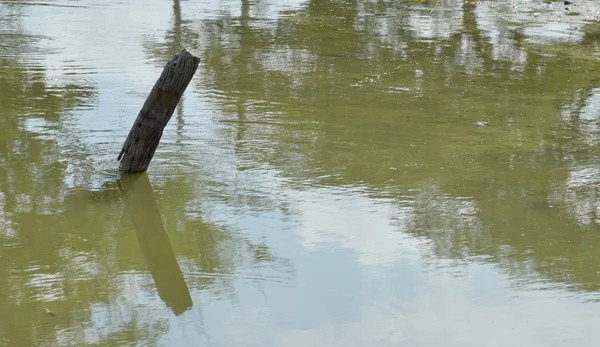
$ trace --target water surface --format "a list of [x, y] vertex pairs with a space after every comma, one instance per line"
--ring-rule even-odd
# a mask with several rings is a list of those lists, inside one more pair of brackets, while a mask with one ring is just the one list
[[[590, 1], [580, 1], [581, 14], [541, 1], [483, 1], [441, 0], [432, 12], [433, 2], [343, 0], [188, 1], [0, 1], [0, 346], [520, 346], [594, 346], [600, 338], [600, 198], [600, 78], [598, 8]], [[165, 62], [184, 47], [201, 58], [200, 66], [167, 128], [147, 175], [119, 177], [116, 159], [130, 127]]]

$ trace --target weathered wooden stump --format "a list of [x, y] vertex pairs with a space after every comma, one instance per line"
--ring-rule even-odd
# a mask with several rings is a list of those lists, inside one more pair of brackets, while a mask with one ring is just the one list
[[164, 129], [171, 117], [180, 99], [192, 78], [201, 60], [184, 49], [173, 57], [165, 66], [162, 73], [149, 94], [130, 131], [117, 160], [121, 161], [119, 169], [122, 172], [145, 172], [148, 167], [159, 144]]

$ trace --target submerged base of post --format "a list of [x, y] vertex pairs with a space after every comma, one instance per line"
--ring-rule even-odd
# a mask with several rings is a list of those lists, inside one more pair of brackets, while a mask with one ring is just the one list
[[119, 169], [122, 172], [134, 173], [147, 171], [149, 165], [159, 144], [164, 129], [171, 117], [180, 99], [191, 80], [201, 60], [184, 49], [180, 53], [176, 54], [165, 66], [161, 75], [150, 92], [129, 133], [117, 160], [121, 161]]

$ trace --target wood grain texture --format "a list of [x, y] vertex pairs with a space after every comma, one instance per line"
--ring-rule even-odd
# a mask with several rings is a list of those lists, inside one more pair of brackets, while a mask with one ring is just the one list
[[117, 160], [121, 161], [119, 169], [122, 172], [146, 172], [159, 144], [164, 128], [169, 121], [180, 99], [195, 73], [200, 61], [201, 60], [184, 49], [173, 57], [165, 66], [161, 75], [153, 87], [137, 117], [127, 137]]

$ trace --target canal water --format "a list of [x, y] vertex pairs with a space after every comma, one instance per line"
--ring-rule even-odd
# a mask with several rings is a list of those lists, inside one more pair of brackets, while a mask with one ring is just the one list
[[[245, 0], [0, 0], [0, 346], [296, 346], [527, 347], [594, 346], [600, 338], [600, 119], [600, 7], [592, 1], [555, 2], [498, 0], [494, 1]], [[202, 59], [199, 68], [167, 128], [147, 174], [120, 177], [116, 159], [135, 117], [166, 62], [184, 47]]]

